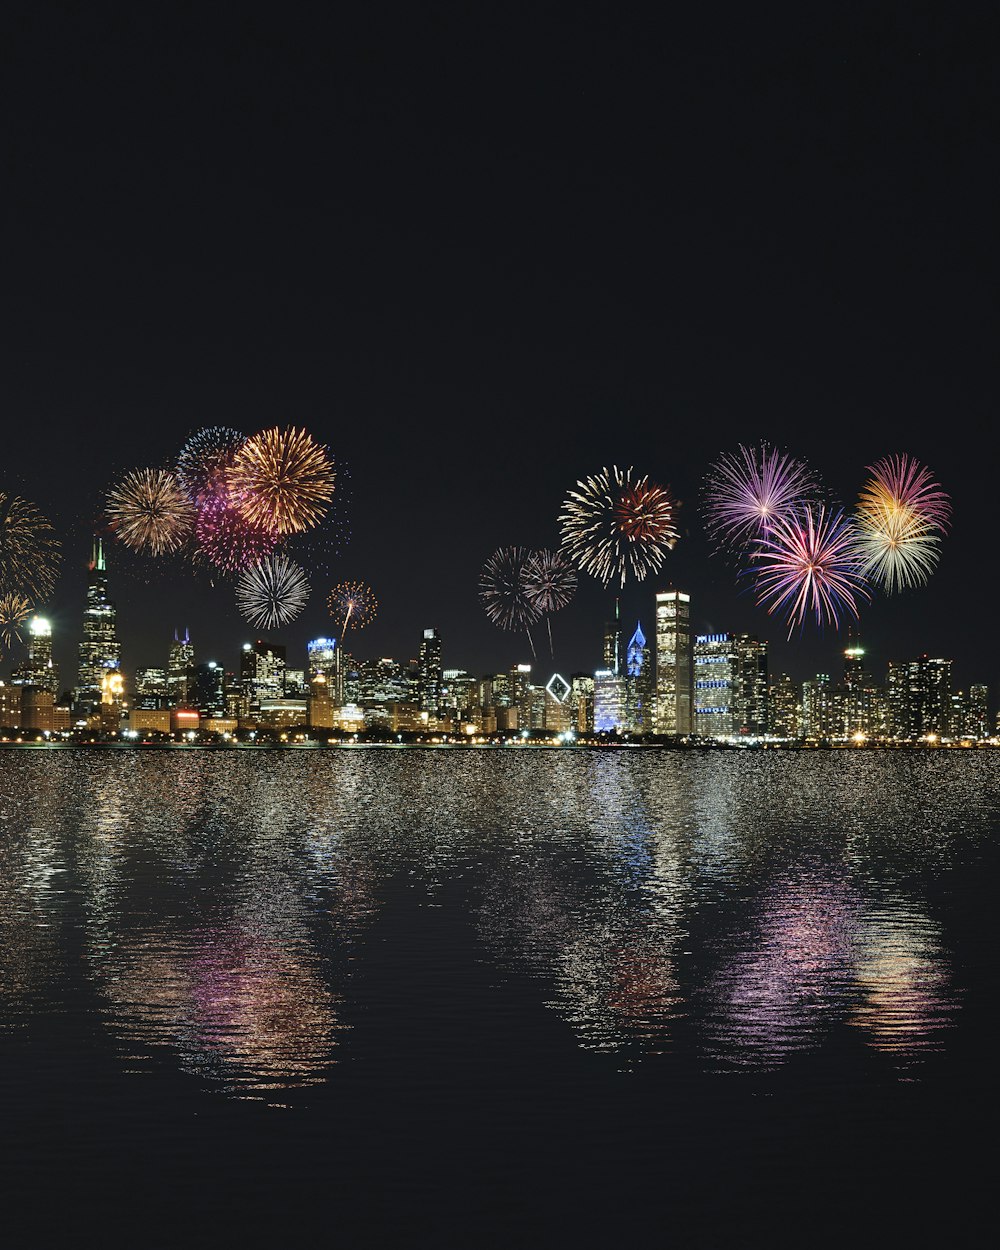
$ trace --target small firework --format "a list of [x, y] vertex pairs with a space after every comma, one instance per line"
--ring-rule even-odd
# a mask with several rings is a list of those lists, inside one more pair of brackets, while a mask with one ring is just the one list
[[525, 596], [538, 613], [552, 613], [565, 607], [574, 596], [577, 586], [577, 573], [561, 552], [542, 549], [531, 553], [522, 570], [522, 583]]
[[828, 512], [823, 506], [806, 505], [793, 514], [774, 519], [752, 554], [758, 604], [767, 606], [768, 613], [786, 612], [790, 638], [796, 627], [803, 628], [807, 615], [812, 615], [819, 626], [828, 623], [837, 629], [844, 612], [858, 617], [857, 598], [871, 599], [864, 577], [856, 527], [840, 508]]
[[0, 593], [20, 594], [36, 602], [43, 602], [51, 596], [58, 574], [61, 559], [60, 544], [49, 521], [30, 503], [17, 496], [12, 497], [0, 492]]
[[180, 486], [174, 472], [158, 469], [140, 469], [128, 473], [122, 481], [108, 493], [107, 510], [112, 526], [123, 543], [134, 550], [157, 556], [178, 550], [189, 536], [195, 517], [194, 507]]
[[758, 446], [746, 447], [741, 444], [735, 454], [725, 453], [709, 468], [704, 487], [704, 509], [708, 528], [716, 542], [732, 547], [739, 547], [761, 536], [775, 519], [788, 515], [792, 509], [803, 504], [817, 492], [818, 482], [808, 466], [765, 442]]
[[560, 515], [562, 547], [573, 562], [584, 571], [600, 579], [605, 586], [616, 579], [623, 588], [629, 572], [639, 581], [658, 570], [680, 535], [676, 527], [677, 504], [667, 489], [649, 481], [648, 476], [634, 479], [632, 467], [622, 470], [615, 466], [577, 483], [578, 490], [569, 492]]
[[216, 485], [231, 465], [236, 453], [246, 440], [246, 436], [234, 429], [222, 426], [211, 426], [198, 430], [188, 438], [178, 457], [176, 469], [177, 478], [182, 488], [192, 502], [200, 503], [204, 497], [212, 493]]
[[363, 582], [345, 581], [333, 587], [328, 597], [327, 604], [331, 617], [342, 622], [340, 629], [341, 641], [348, 628], [360, 629], [370, 624], [377, 614], [378, 603], [370, 587]]
[[258, 564], [276, 548], [279, 540], [276, 533], [247, 521], [236, 501], [224, 487], [207, 495], [201, 500], [194, 526], [195, 559], [207, 562], [222, 573], [233, 575], [252, 565]]
[[278, 551], [243, 572], [237, 582], [236, 593], [238, 606], [248, 622], [264, 629], [276, 628], [296, 618], [304, 608], [309, 596], [310, 588], [302, 569]]
[[861, 492], [858, 507], [860, 515], [868, 513], [877, 524], [885, 513], [901, 514], [905, 523], [914, 522], [940, 534], [946, 532], [952, 510], [949, 497], [934, 479], [930, 470], [905, 453], [884, 458], [868, 468], [872, 476]]
[[334, 491], [335, 471], [330, 454], [303, 429], [273, 427], [249, 438], [237, 451], [227, 472], [227, 484], [240, 501], [241, 510], [250, 523], [273, 530], [283, 536], [309, 529], [321, 520]]
[[540, 617], [539, 609], [531, 602], [525, 590], [524, 577], [533, 553], [525, 548], [514, 546], [497, 550], [484, 565], [479, 580], [479, 596], [488, 617], [494, 625], [506, 630], [525, 629], [533, 655], [535, 652], [529, 626]]
[[22, 642], [21, 628], [25, 623], [31, 611], [31, 606], [28, 600], [19, 594], [10, 592], [0, 595], [0, 638], [9, 649], [15, 642]]

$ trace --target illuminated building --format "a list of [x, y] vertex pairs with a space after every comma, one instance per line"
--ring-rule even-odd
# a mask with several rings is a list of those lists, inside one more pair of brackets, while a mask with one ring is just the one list
[[307, 642], [307, 668], [310, 685], [317, 676], [323, 676], [328, 686], [332, 686], [336, 665], [336, 653], [337, 645], [335, 639], [322, 637]]
[[169, 733], [171, 726], [171, 711], [168, 707], [154, 708], [144, 708], [132, 707], [129, 712], [128, 720], [130, 729], [141, 733], [153, 731], [164, 733]]
[[442, 656], [441, 639], [434, 628], [424, 629], [418, 657], [418, 703], [420, 710], [436, 718], [441, 698], [442, 676]]
[[769, 713], [768, 651], [766, 641], [759, 640], [755, 635], [734, 634], [737, 662], [734, 708], [734, 732], [759, 737], [768, 733]]
[[100, 714], [101, 728], [106, 732], [117, 733], [121, 726], [124, 701], [124, 677], [118, 668], [107, 667], [103, 672], [101, 682], [101, 695]]
[[28, 624], [27, 653], [25, 660], [17, 666], [12, 675], [12, 685], [29, 685], [50, 691], [55, 696], [58, 692], [58, 668], [53, 664], [52, 651], [52, 633], [50, 621], [38, 615], [32, 617]]
[[768, 732], [776, 737], [790, 739], [798, 738], [800, 734], [801, 706], [801, 688], [786, 674], [782, 674], [769, 685], [768, 716]]
[[174, 639], [169, 650], [167, 673], [167, 694], [169, 705], [176, 707], [188, 704], [191, 675], [195, 662], [195, 652], [186, 627], [182, 639], [175, 628]]
[[459, 669], [452, 669], [443, 671], [442, 706], [461, 712], [476, 708], [476, 681], [467, 671]]
[[145, 710], [154, 710], [166, 707], [169, 701], [169, 690], [167, 670], [161, 667], [141, 667], [135, 671], [135, 695], [133, 707]]
[[107, 668], [117, 669], [120, 663], [121, 647], [116, 634], [116, 609], [114, 603], [108, 598], [106, 564], [101, 540], [96, 538], [89, 567], [83, 626], [83, 637], [78, 648], [78, 682], [74, 701], [78, 715], [85, 717], [96, 713], [102, 706], [102, 679]]
[[594, 694], [593, 698], [594, 716], [594, 731], [599, 732], [619, 733], [623, 730], [625, 718], [625, 681], [609, 669], [605, 669], [594, 672]]
[[692, 732], [693, 674], [690, 618], [690, 595], [674, 590], [656, 592], [655, 600], [656, 622], [656, 688], [655, 731], [660, 734], [686, 735]]
[[26, 730], [53, 732], [57, 727], [57, 715], [52, 691], [43, 687], [31, 685], [24, 685], [19, 688], [21, 703], [20, 727]]
[[734, 706], [737, 698], [738, 662], [734, 636], [727, 633], [696, 635], [693, 656], [694, 672], [695, 732], [703, 737], [724, 738], [734, 733]]
[[577, 673], [570, 676], [571, 690], [570, 699], [576, 710], [576, 731], [581, 734], [587, 734], [594, 731], [594, 693], [595, 683], [592, 675]]
[[888, 703], [889, 725], [892, 736], [898, 740], [915, 741], [928, 736], [947, 736], [950, 730], [951, 676], [952, 660], [929, 657], [925, 655], [911, 661], [901, 662], [890, 662], [888, 672]]
[[614, 601], [614, 618], [605, 625], [603, 644], [603, 671], [609, 671], [616, 676], [621, 676], [623, 670], [620, 619], [620, 601], [617, 596]]
[[22, 687], [4, 684], [0, 681], [0, 728], [13, 729], [20, 727], [22, 711], [22, 704], [21, 699]]
[[281, 699], [285, 693], [286, 651], [284, 646], [258, 640], [253, 643], [244, 643], [241, 654], [240, 677], [241, 689], [249, 701], [251, 712], [259, 709], [264, 699]]
[[312, 728], [321, 728], [330, 729], [334, 728], [334, 708], [328, 677], [323, 672], [317, 672], [312, 678], [310, 695], [307, 714], [307, 724]]
[[975, 684], [970, 686], [966, 712], [965, 732], [968, 737], [979, 740], [990, 738], [989, 713], [989, 694], [988, 687], [983, 684]]
[[641, 628], [641, 623], [637, 622], [637, 627], [628, 644], [625, 659], [625, 727], [630, 733], [642, 734], [652, 732], [655, 701], [655, 675], [651, 652]]
[[213, 660], [196, 665], [193, 670], [189, 701], [190, 705], [198, 710], [200, 720], [203, 726], [205, 722], [227, 718], [224, 688], [224, 669]]
[[813, 678], [802, 683], [802, 691], [800, 729], [800, 736], [807, 739], [821, 739], [830, 736], [833, 728], [832, 721], [832, 706], [830, 678], [828, 674], [818, 674]]

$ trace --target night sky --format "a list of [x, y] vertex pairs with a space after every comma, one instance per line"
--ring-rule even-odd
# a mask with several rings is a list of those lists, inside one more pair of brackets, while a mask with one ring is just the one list
[[[765, 438], [809, 459], [835, 495], [850, 505], [872, 461], [904, 450], [928, 464], [954, 501], [953, 528], [928, 586], [864, 608], [859, 633], [879, 677], [888, 658], [953, 655], [958, 685], [984, 680], [1000, 691], [1000, 652], [993, 644], [996, 505], [994, 436], [997, 334], [995, 46], [988, 7], [703, 7], [695, 14], [503, 5], [366, 5], [360, 6], [9, 6], [0, 87], [4, 103], [2, 489], [22, 491], [56, 521], [65, 547], [65, 569], [52, 610], [65, 685], [74, 679], [91, 530], [106, 490], [125, 469], [169, 463], [194, 429], [220, 423], [251, 433], [273, 423], [305, 426], [350, 468], [352, 539], [313, 574], [313, 597], [303, 617], [278, 635], [301, 666], [306, 639], [333, 629], [323, 606], [329, 585], [346, 577], [367, 580], [381, 601], [377, 622], [348, 641], [356, 656], [414, 656], [424, 626], [443, 634], [445, 665], [485, 672], [531, 658], [525, 641], [491, 626], [476, 596], [480, 567], [499, 545], [557, 546], [560, 504], [577, 479], [610, 464], [634, 465], [680, 497], [683, 537], [659, 578], [626, 588], [622, 616], [653, 634], [652, 592], [671, 583], [691, 592], [697, 630], [750, 630], [772, 641], [772, 671], [838, 673], [844, 634], [807, 632], [791, 642], [710, 551], [701, 525], [700, 479], [718, 453]], [[254, 630], [240, 621], [230, 587], [109, 551], [126, 670], [163, 661], [174, 626], [189, 626], [200, 657], [231, 665]], [[611, 594], [587, 578], [573, 604], [554, 618], [555, 665], [538, 639], [540, 669], [594, 670]]]

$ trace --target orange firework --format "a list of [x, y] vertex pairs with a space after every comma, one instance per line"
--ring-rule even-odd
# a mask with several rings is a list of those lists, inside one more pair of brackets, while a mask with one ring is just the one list
[[252, 436], [236, 451], [227, 474], [227, 484], [239, 503], [240, 511], [248, 522], [283, 536], [304, 531], [317, 524], [325, 514], [334, 491], [335, 471], [332, 459], [326, 448], [317, 443], [305, 430], [273, 427]]
[[370, 587], [362, 582], [345, 581], [339, 584], [332, 589], [328, 598], [328, 608], [332, 617], [344, 620], [340, 631], [341, 641], [348, 627], [359, 629], [370, 623], [377, 613], [378, 603]]

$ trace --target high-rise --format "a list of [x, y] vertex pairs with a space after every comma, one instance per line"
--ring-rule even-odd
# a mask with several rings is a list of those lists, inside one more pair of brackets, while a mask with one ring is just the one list
[[108, 598], [106, 565], [102, 542], [98, 537], [94, 543], [89, 569], [82, 638], [78, 651], [78, 684], [75, 694], [75, 702], [78, 715], [88, 716], [98, 713], [102, 700], [102, 679], [106, 670], [120, 668], [121, 646], [116, 634], [116, 605]]
[[693, 684], [692, 645], [690, 613], [690, 595], [671, 589], [655, 593], [656, 626], [655, 646], [656, 654], [656, 695], [655, 730], [658, 734], [685, 735], [692, 733]]
[[53, 663], [52, 646], [52, 630], [50, 622], [46, 618], [36, 615], [31, 618], [28, 624], [27, 655], [24, 661], [17, 666], [12, 675], [12, 684], [23, 686], [31, 686], [49, 691], [54, 697], [58, 692], [58, 667]]
[[419, 709], [432, 717], [437, 717], [440, 703], [443, 676], [441, 640], [435, 628], [424, 629], [418, 657], [418, 691]]
[[195, 657], [194, 647], [190, 639], [189, 632], [186, 627], [182, 639], [175, 628], [174, 638], [169, 650], [167, 673], [167, 694], [170, 705], [176, 707], [184, 707], [189, 700]]

